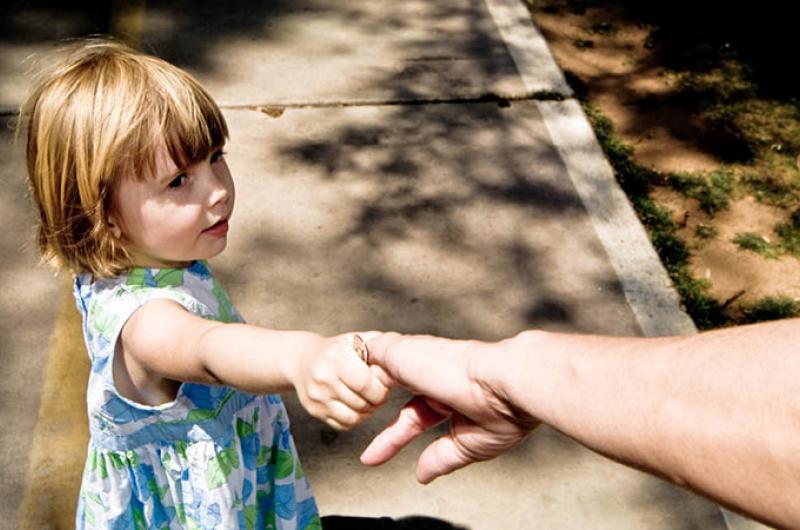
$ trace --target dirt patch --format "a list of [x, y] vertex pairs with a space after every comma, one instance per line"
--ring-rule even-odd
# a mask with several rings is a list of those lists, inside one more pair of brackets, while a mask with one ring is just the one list
[[[730, 324], [743, 315], [739, 308], [776, 295], [800, 301], [800, 261], [776, 233], [777, 225], [795, 220], [799, 246], [800, 240], [800, 101], [775, 91], [775, 71], [763, 69], [764, 63], [745, 40], [730, 45], [722, 36], [709, 30], [715, 40], [703, 41], [702, 21], [690, 24], [695, 34], [681, 36], [682, 26], [661, 7], [653, 7], [654, 14], [641, 4], [621, 2], [529, 1], [530, 12], [578, 97], [598, 110], [613, 126], [612, 147], [626, 164], [628, 159], [643, 170], [628, 170], [628, 174], [646, 175], [647, 199], [669, 210], [673, 220], [670, 235], [679, 239], [688, 252], [684, 267], [699, 283], [688, 282], [708, 294], [725, 311]], [[719, 189], [707, 184], [722, 172], [731, 184]], [[604, 145], [613, 165], [615, 158]], [[643, 219], [653, 235], [651, 222]]]
[[[535, 5], [532, 9], [536, 24], [545, 37], [558, 63], [565, 72], [578, 78], [585, 88], [585, 94], [614, 124], [616, 132], [622, 140], [634, 148], [637, 161], [647, 167], [661, 171], [711, 171], [720, 164], [714, 155], [701, 147], [694, 136], [703, 124], [692, 112], [678, 106], [658, 102], [677, 90], [678, 78], [660, 64], [646, 46], [650, 30], [629, 20], [621, 7], [607, 6], [592, 8], [592, 15], [571, 13], [566, 7], [555, 12]], [[592, 27], [608, 27], [613, 29], [599, 34]]]
[[[731, 202], [727, 210], [711, 216], [677, 192], [667, 187], [658, 187], [653, 190], [652, 198], [669, 208], [673, 215], [673, 221], [680, 226], [678, 236], [685, 241], [691, 241], [689, 267], [693, 277], [709, 280], [711, 295], [723, 304], [735, 301], [752, 303], [767, 296], [785, 296], [800, 300], [800, 261], [790, 256], [783, 256], [776, 259], [766, 259], [762, 255], [741, 248], [734, 241], [737, 234], [748, 233], [757, 235], [774, 245], [777, 240], [773, 230], [776, 225], [785, 221], [784, 212], [759, 202], [750, 196]], [[703, 230], [714, 235], [710, 237], [697, 237]]]

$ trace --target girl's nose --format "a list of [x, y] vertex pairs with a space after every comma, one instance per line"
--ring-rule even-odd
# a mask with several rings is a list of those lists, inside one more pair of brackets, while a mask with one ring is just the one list
[[214, 181], [214, 185], [211, 191], [209, 200], [212, 206], [213, 206], [219, 203], [227, 203], [229, 198], [230, 194], [223, 180], [215, 176]]
[[214, 170], [214, 168], [209, 168], [209, 184], [210, 188], [209, 197], [209, 202], [212, 207], [220, 203], [227, 203], [230, 197], [229, 182], [229, 178], [225, 174], [221, 174]]

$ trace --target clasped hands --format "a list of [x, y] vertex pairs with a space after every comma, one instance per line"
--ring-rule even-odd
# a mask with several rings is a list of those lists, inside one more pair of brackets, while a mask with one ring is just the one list
[[[425, 336], [405, 336], [395, 333], [369, 333], [361, 333], [367, 344], [369, 369], [374, 377], [365, 377], [363, 372], [350, 370], [361, 379], [351, 378], [358, 392], [340, 390], [345, 406], [338, 406], [340, 414], [336, 419], [320, 417], [335, 429], [347, 429], [361, 422], [387, 399], [389, 386], [401, 386], [415, 396], [402, 407], [396, 419], [377, 435], [361, 456], [362, 463], [372, 466], [380, 465], [394, 457], [402, 448], [434, 426], [449, 420], [449, 433], [431, 442], [419, 457], [416, 470], [417, 480], [424, 484], [472, 463], [490, 459], [520, 444], [539, 422], [522, 412], [503, 397], [503, 386], [492, 381], [492, 356], [497, 353], [497, 345], [473, 341], [461, 341]], [[301, 403], [312, 412], [305, 400], [320, 392], [310, 389], [306, 396], [300, 395]]]

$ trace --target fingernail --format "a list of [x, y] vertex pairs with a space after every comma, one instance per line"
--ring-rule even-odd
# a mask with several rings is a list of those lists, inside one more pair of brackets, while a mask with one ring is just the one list
[[369, 352], [365, 342], [358, 334], [353, 334], [353, 348], [358, 355], [364, 363], [369, 364]]

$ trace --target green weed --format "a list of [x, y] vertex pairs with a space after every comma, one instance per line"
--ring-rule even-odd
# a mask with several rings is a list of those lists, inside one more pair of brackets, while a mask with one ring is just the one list
[[763, 237], [757, 234], [749, 232], [742, 232], [737, 234], [733, 239], [733, 242], [743, 249], [757, 253], [768, 259], [778, 259], [779, 256], [778, 251], [772, 244]]
[[588, 32], [592, 34], [603, 35], [614, 35], [617, 31], [617, 27], [613, 24], [609, 22], [605, 21], [599, 21], [594, 23], [588, 28]]
[[800, 184], [796, 180], [792, 181], [773, 175], [762, 176], [752, 175], [746, 175], [741, 180], [742, 183], [759, 202], [770, 205], [785, 208], [790, 207], [798, 202], [800, 195]]
[[600, 144], [615, 172], [616, 177], [622, 188], [631, 200], [635, 197], [647, 196], [651, 190], [651, 185], [663, 181], [663, 177], [658, 172], [641, 166], [635, 163], [633, 159], [633, 149], [620, 140], [614, 133], [611, 121], [601, 113], [593, 103], [582, 101], [583, 109], [594, 130]]
[[797, 300], [782, 296], [768, 296], [756, 302], [748, 304], [744, 303], [739, 306], [742, 313], [744, 322], [749, 323], [798, 317], [800, 314], [800, 304]]
[[692, 278], [687, 266], [685, 266], [670, 275], [680, 296], [684, 308], [693, 320], [698, 329], [703, 330], [717, 328], [727, 325], [730, 321], [723, 306], [709, 294], [710, 284], [707, 280]]
[[782, 223], [775, 226], [774, 230], [780, 241], [781, 248], [788, 253], [800, 258], [800, 210], [796, 210], [790, 217], [789, 223]]
[[695, 235], [699, 238], [705, 240], [715, 239], [718, 235], [718, 230], [712, 225], [701, 223], [696, 226], [695, 231]]
[[729, 171], [719, 170], [713, 172], [708, 176], [689, 174], [673, 174], [668, 177], [668, 182], [671, 187], [683, 195], [698, 201], [701, 209], [710, 215], [713, 215], [728, 208], [734, 187], [735, 179], [733, 173]]
[[615, 175], [622, 188], [627, 194], [638, 216], [650, 235], [651, 240], [675, 287], [678, 292], [684, 307], [699, 329], [709, 329], [726, 325], [729, 321], [723, 306], [709, 294], [710, 284], [706, 280], [693, 278], [688, 268], [689, 249], [677, 234], [679, 228], [668, 209], [652, 200], [648, 195], [652, 184], [664, 182], [664, 175], [636, 164], [632, 158], [633, 150], [614, 135], [612, 123], [591, 103], [583, 102], [584, 111], [593, 127], [600, 144], [615, 171]]
[[[735, 305], [737, 296], [721, 304], [710, 296], [709, 281], [692, 278], [688, 264], [690, 254], [686, 243], [677, 235], [679, 229], [668, 210], [649, 198], [652, 186], [668, 185], [694, 201], [710, 216], [725, 210], [731, 201], [745, 193], [750, 193], [760, 201], [790, 210], [800, 210], [800, 102], [786, 79], [784, 68], [779, 71], [763, 70], [772, 63], [751, 52], [760, 48], [762, 37], [710, 22], [718, 20], [717, 8], [692, 6], [706, 15], [700, 23], [687, 22], [681, 11], [660, 3], [615, 2], [650, 32], [642, 50], [637, 51], [643, 61], [653, 57], [677, 83], [677, 89], [654, 100], [655, 105], [672, 106], [687, 112], [691, 117], [687, 126], [674, 134], [682, 135], [696, 147], [724, 162], [723, 171], [703, 174], [668, 175], [639, 166], [634, 160], [633, 150], [615, 135], [611, 123], [591, 103], [583, 101], [584, 109], [621, 186], [631, 201], [682, 299], [683, 306], [701, 330], [749, 320], [762, 319], [771, 314], [783, 318], [796, 312], [796, 304], [770, 301], [748, 306], [746, 315]], [[734, 240], [741, 248], [774, 259], [785, 253], [793, 253], [800, 258], [800, 216], [774, 227], [776, 238], [773, 243], [757, 234], [739, 233]], [[613, 33], [616, 28], [599, 15], [586, 21], [584, 39], [572, 43], [581, 50], [594, 45], [590, 39]], [[715, 226], [709, 222], [696, 226], [694, 234], [699, 241], [720, 237]], [[589, 4], [576, 0], [566, 0], [560, 4], [582, 15]], [[584, 101], [590, 87], [576, 78], [569, 82]], [[741, 11], [742, 27], [749, 27], [753, 12]], [[633, 65], [639, 59], [633, 54], [623, 59], [627, 66]], [[758, 176], [740, 177], [746, 171]]]

